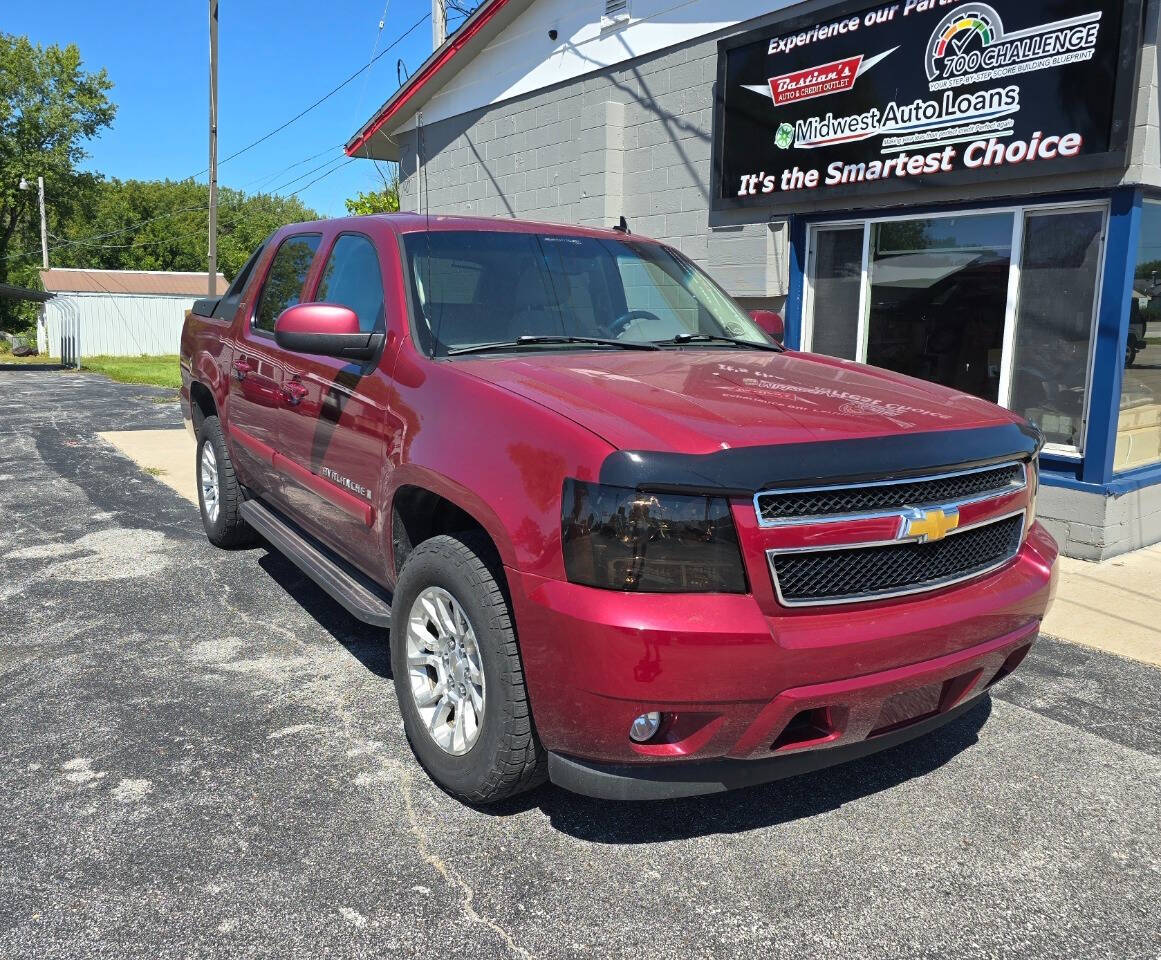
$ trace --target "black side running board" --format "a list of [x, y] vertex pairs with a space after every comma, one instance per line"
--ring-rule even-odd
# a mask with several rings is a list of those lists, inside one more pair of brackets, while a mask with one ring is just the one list
[[242, 503], [240, 510], [243, 519], [267, 541], [357, 619], [374, 626], [389, 627], [391, 620], [390, 599], [383, 589], [279, 513], [258, 500], [252, 499]]

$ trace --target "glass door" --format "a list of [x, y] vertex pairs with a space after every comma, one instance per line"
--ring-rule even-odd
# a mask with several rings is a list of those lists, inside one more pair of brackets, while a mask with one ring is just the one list
[[860, 320], [863, 313], [862, 304], [865, 226], [860, 224], [853, 227], [829, 227], [816, 229], [812, 235], [810, 273], [810, 304], [805, 315], [812, 320], [808, 341], [812, 351], [852, 360], [858, 359], [860, 354]]
[[1090, 207], [1025, 213], [1016, 320], [1010, 360], [1012, 366], [1010, 395], [1004, 398], [1005, 405], [1041, 428], [1048, 443], [1078, 451], [1083, 444], [1086, 405], [1105, 228], [1105, 207]]
[[865, 362], [972, 394], [994, 402], [998, 401], [1004, 328], [1012, 254], [1013, 214], [994, 214], [891, 221], [872, 224], [868, 336]]

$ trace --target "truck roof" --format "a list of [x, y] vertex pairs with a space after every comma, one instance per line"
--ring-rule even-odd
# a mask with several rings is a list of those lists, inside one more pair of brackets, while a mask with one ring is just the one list
[[[479, 231], [525, 233], [542, 233], [547, 230], [559, 235], [584, 236], [599, 238], [622, 238], [626, 235], [613, 230], [611, 225], [607, 228], [598, 228], [497, 217], [481, 217], [410, 213], [391, 213], [332, 218], [290, 225], [283, 229], [317, 227], [321, 224], [337, 225], [341, 228], [354, 228], [369, 221], [377, 221], [388, 225], [391, 229], [400, 234], [429, 231]], [[651, 239], [644, 237], [638, 237], [634, 235], [635, 239]]]

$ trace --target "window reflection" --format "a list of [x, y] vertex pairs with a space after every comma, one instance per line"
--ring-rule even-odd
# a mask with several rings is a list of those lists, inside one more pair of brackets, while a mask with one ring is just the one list
[[1011, 260], [1012, 213], [886, 222], [872, 226], [872, 258], [867, 363], [940, 384], [996, 402], [998, 398], [1005, 312]]
[[1114, 461], [1114, 469], [1121, 471], [1161, 462], [1161, 203], [1147, 202], [1143, 204], [1139, 247], [1137, 255], [1130, 314]]
[[1082, 448], [1086, 395], [1104, 219], [1103, 210], [1091, 209], [1027, 214], [1025, 222], [1010, 408], [1041, 428], [1048, 443]]
[[[1091, 204], [1047, 209], [1028, 208], [988, 213], [870, 222], [865, 343], [857, 343], [862, 226], [820, 226], [811, 234], [812, 291], [809, 349], [861, 361], [1001, 403], [1040, 426], [1049, 443], [1082, 452], [1106, 213], [1105, 206]], [[1154, 405], [1155, 388], [1161, 388], [1161, 325], [1148, 329], [1158, 337], [1156, 383], [1150, 370], [1145, 316], [1152, 311], [1161, 322], [1161, 203], [1153, 207], [1150, 250], [1142, 255], [1129, 356], [1137, 349], [1123, 400], [1125, 442], [1132, 433], [1133, 457], [1161, 461], [1161, 409]], [[1020, 249], [1011, 249], [1017, 216], [1023, 217]], [[1018, 267], [1019, 287], [1012, 290], [1013, 266]], [[1005, 352], [1006, 321], [1014, 320]]]
[[818, 230], [814, 240], [814, 264], [812, 281], [815, 324], [811, 349], [816, 352], [852, 360], [857, 359], [860, 294], [861, 296], [864, 229], [862, 225], [852, 228]]
[[320, 234], [305, 234], [290, 237], [283, 241], [275, 255], [267, 275], [253, 322], [254, 328], [273, 333], [277, 317], [286, 309], [298, 303], [305, 280], [321, 238]]

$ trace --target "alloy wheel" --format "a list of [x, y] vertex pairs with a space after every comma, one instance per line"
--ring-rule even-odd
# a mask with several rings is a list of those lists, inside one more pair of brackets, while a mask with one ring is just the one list
[[200, 473], [199, 480], [203, 504], [207, 519], [212, 524], [217, 522], [220, 509], [219, 484], [218, 469], [213, 444], [207, 441], [203, 443], [200, 461]]
[[406, 648], [411, 693], [420, 718], [428, 733], [439, 747], [450, 755], [459, 756], [468, 752], [478, 739], [484, 716], [485, 702], [485, 682], [480, 651], [475, 632], [463, 608], [449, 592], [439, 587], [428, 587], [417, 596], [409, 611]]

